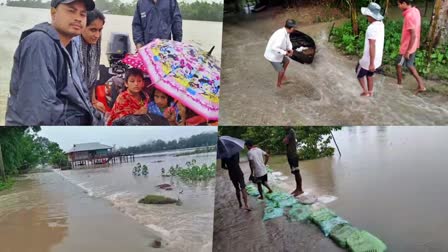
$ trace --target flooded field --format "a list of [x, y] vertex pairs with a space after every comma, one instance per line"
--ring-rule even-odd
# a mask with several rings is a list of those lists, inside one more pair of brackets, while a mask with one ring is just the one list
[[[75, 244], [82, 243], [87, 248], [83, 251], [145, 251], [152, 248], [153, 240], [160, 240], [162, 244], [162, 251], [211, 251], [212, 241], [214, 198], [215, 181], [212, 179], [206, 182], [188, 183], [173, 177], [161, 177], [161, 168], [166, 170], [175, 165], [185, 166], [186, 162], [195, 159], [198, 164], [210, 164], [216, 161], [215, 152], [193, 155], [177, 156], [173, 152], [156, 155], [137, 157], [134, 163], [124, 163], [102, 168], [81, 169], [60, 171], [32, 175], [22, 183], [21, 181], [14, 187], [14, 191], [8, 191], [0, 193], [0, 233], [8, 234], [9, 239], [2, 240], [5, 236], [0, 237], [0, 243], [14, 249], [31, 247], [17, 242], [24, 237], [19, 230], [33, 226], [32, 230], [48, 240], [39, 239], [35, 241], [42, 243], [42, 251], [70, 251], [81, 251]], [[157, 194], [181, 200], [181, 204], [159, 205], [143, 205], [136, 202], [148, 194]], [[148, 176], [134, 176], [131, 171], [137, 162], [149, 166]], [[165, 191], [155, 187], [163, 183], [172, 184], [174, 191]], [[58, 234], [45, 237], [45, 231]], [[20, 218], [27, 215], [36, 216], [29, 219]], [[18, 215], [17, 218], [6, 218], [7, 215]], [[97, 220], [97, 215], [102, 215], [103, 211], [105, 215]], [[11, 227], [19, 231], [10, 233]], [[134, 228], [126, 231], [126, 225]], [[100, 229], [102, 226], [105, 230], [103, 234]], [[84, 200], [89, 207], [83, 206]], [[16, 195], [22, 195], [23, 199]]]
[[[448, 251], [448, 244], [445, 238], [445, 228], [448, 224], [448, 202], [443, 200], [448, 192], [448, 186], [446, 182], [448, 157], [444, 154], [448, 149], [448, 129], [444, 127], [346, 127], [334, 134], [342, 154], [341, 158], [336, 150], [334, 157], [300, 162], [303, 179], [304, 190], [322, 196], [335, 196], [336, 200], [326, 204], [339, 215], [349, 221], [355, 226], [366, 230], [377, 236], [387, 244], [390, 251]], [[238, 209], [233, 187], [225, 171], [220, 171], [217, 178], [215, 224], [224, 235], [239, 234], [235, 238], [249, 248], [253, 245], [274, 250], [283, 247], [287, 252], [293, 245], [303, 247], [307, 251], [338, 251], [337, 247], [326, 244], [332, 240], [324, 237], [314, 225], [303, 226], [289, 222], [284, 218], [263, 223], [260, 216], [252, 216], [252, 213], [243, 213]], [[275, 176], [270, 176], [270, 183], [285, 191], [293, 191], [295, 184], [285, 157], [284, 162], [273, 165]], [[215, 248], [228, 248], [232, 245], [221, 244], [215, 237]], [[241, 164], [247, 179], [249, 170], [247, 162]], [[255, 208], [260, 206], [253, 200], [252, 204]], [[247, 226], [239, 225], [242, 221]], [[258, 221], [257, 225], [249, 224]], [[221, 205], [223, 210], [218, 210]]]

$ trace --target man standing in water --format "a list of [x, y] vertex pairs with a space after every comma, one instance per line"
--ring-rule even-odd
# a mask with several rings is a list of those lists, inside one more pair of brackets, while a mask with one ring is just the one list
[[397, 83], [401, 88], [402, 80], [402, 67], [405, 66], [407, 67], [416, 80], [418, 84], [416, 94], [426, 91], [425, 86], [414, 65], [415, 57], [416, 52], [420, 45], [421, 19], [420, 13], [418, 9], [411, 5], [412, 0], [398, 0], [398, 7], [402, 10], [402, 14], [404, 19], [402, 30], [402, 34], [400, 46], [400, 55], [397, 61]]
[[267, 183], [268, 178], [266, 165], [269, 159], [269, 155], [264, 151], [257, 147], [253, 145], [252, 141], [248, 140], [245, 144], [249, 151], [247, 155], [249, 160], [249, 164], [251, 171], [251, 177], [254, 177], [253, 182], [257, 184], [259, 193], [260, 195], [258, 199], [264, 200], [263, 196], [262, 185], [266, 187], [269, 191], [268, 193], [272, 193], [271, 189]]
[[286, 80], [285, 73], [290, 61], [287, 56], [291, 57], [293, 55], [292, 44], [290, 40], [290, 33], [292, 33], [297, 25], [295, 20], [289, 18], [286, 22], [284, 27], [279, 29], [273, 33], [269, 40], [265, 51], [264, 56], [272, 65], [277, 73], [278, 71], [277, 87], [281, 89], [282, 81]]
[[51, 23], [42, 23], [29, 30], [22, 32], [19, 45], [15, 53], [10, 85], [10, 94], [6, 116], [6, 125], [89, 125], [98, 123], [79, 74], [78, 69], [79, 63], [74, 55], [76, 51], [72, 45], [72, 38], [81, 34], [86, 24], [86, 12], [94, 9], [95, 5], [92, 0], [51, 0]]
[[239, 205], [240, 209], [241, 208], [243, 207], [241, 200], [241, 195], [242, 193], [244, 203], [244, 209], [250, 211], [250, 209], [248, 205], [247, 196], [246, 186], [244, 180], [244, 175], [239, 165], [239, 153], [237, 153], [232, 156], [233, 157], [222, 159], [222, 168], [227, 169], [229, 174], [229, 176], [234, 186], [236, 191], [236, 195]]
[[[382, 8], [377, 3], [371, 2], [367, 8], [362, 6], [361, 13], [368, 18], [369, 25], [367, 28], [365, 38], [363, 55], [356, 68], [357, 77], [363, 91], [360, 95], [369, 97], [373, 96], [373, 76], [377, 68], [381, 66], [383, 54], [384, 40], [384, 30], [383, 17], [380, 13]], [[366, 89], [365, 79], [367, 79], [368, 89]]]
[[132, 24], [133, 39], [137, 49], [149, 43], [155, 39], [164, 39], [173, 40], [181, 42], [183, 33], [182, 30], [182, 18], [177, 1], [178, 0], [138, 0]]
[[291, 172], [295, 177], [296, 187], [296, 189], [291, 193], [294, 197], [303, 194], [302, 185], [302, 180], [299, 167], [299, 160], [297, 152], [297, 143], [295, 131], [294, 132], [293, 128], [288, 126], [289, 127], [285, 127], [286, 137], [283, 139], [283, 143], [286, 144], [287, 150], [287, 159], [290, 166]]

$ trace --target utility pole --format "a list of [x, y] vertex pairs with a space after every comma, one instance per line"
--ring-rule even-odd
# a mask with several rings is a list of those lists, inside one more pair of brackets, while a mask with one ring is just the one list
[[339, 148], [337, 144], [333, 134], [332, 131], [330, 131], [331, 135], [336, 146], [339, 153], [340, 157], [342, 156]]
[[2, 154], [1, 145], [0, 146], [0, 175], [4, 183], [5, 181], [6, 183], [6, 176], [4, 167]]

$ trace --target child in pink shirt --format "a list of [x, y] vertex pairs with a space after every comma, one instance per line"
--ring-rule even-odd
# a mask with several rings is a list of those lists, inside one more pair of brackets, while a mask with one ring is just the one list
[[419, 10], [411, 5], [412, 0], [398, 0], [398, 7], [402, 10], [404, 19], [400, 47], [400, 55], [397, 61], [397, 83], [401, 88], [402, 76], [402, 67], [406, 66], [417, 81], [418, 85], [416, 92], [417, 93], [426, 91], [425, 86], [414, 65], [415, 58], [415, 54], [420, 45], [421, 19]]

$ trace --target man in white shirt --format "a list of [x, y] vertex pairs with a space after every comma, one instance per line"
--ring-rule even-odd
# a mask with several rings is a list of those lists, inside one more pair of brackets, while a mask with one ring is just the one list
[[[368, 18], [369, 25], [367, 29], [365, 37], [364, 50], [363, 55], [358, 64], [356, 70], [357, 77], [363, 90], [360, 96], [364, 96], [368, 97], [373, 96], [373, 76], [376, 69], [381, 66], [383, 54], [384, 40], [384, 29], [383, 16], [380, 14], [381, 8], [377, 3], [372, 2], [366, 7], [361, 7], [361, 13]], [[368, 89], [366, 89], [365, 81], [365, 76], [367, 79]]]
[[286, 56], [291, 57], [293, 54], [292, 45], [289, 34], [293, 32], [295, 27], [297, 26], [296, 21], [292, 19], [288, 19], [285, 24], [285, 27], [279, 29], [273, 33], [269, 40], [265, 51], [264, 56], [272, 65], [278, 73], [278, 77], [277, 86], [279, 88], [281, 87], [282, 81], [286, 79], [285, 74], [288, 65], [290, 61]]
[[269, 190], [268, 194], [273, 192], [267, 183], [268, 178], [267, 175], [267, 170], [266, 165], [269, 159], [269, 155], [264, 151], [257, 147], [253, 145], [252, 141], [249, 140], [244, 143], [249, 151], [247, 155], [249, 160], [249, 163], [251, 171], [251, 178], [253, 178], [253, 183], [257, 183], [258, 189], [260, 195], [258, 199], [264, 200], [262, 186], [263, 185]]

